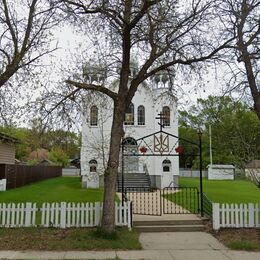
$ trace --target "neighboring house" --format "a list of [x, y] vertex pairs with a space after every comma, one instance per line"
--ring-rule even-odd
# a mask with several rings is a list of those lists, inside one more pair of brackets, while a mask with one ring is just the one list
[[[137, 139], [153, 133], [159, 130], [158, 120], [155, 119], [162, 111], [165, 116], [163, 120], [164, 127], [163, 130], [174, 135], [178, 136], [177, 100], [170, 87], [170, 83], [166, 74], [162, 74], [156, 76], [150, 81], [140, 85], [125, 115], [125, 119], [124, 128], [125, 134], [124, 138], [126, 147], [134, 152], [139, 153], [136, 142]], [[85, 102], [83, 118], [81, 158], [81, 171], [83, 186], [88, 187], [99, 187], [102, 182], [102, 178], [108, 157], [113, 108], [113, 104], [110, 99], [100, 93]], [[144, 173], [144, 171], [149, 174], [152, 186], [159, 188], [169, 187], [172, 183], [178, 184], [179, 170], [179, 160], [178, 156], [166, 157], [162, 156], [152, 157], [153, 156], [133, 157], [125, 157], [124, 166], [126, 173]], [[178, 138], [177, 141], [170, 140], [170, 145], [178, 145]], [[117, 85], [115, 81], [110, 87], [115, 91]]]
[[213, 164], [208, 166], [208, 179], [211, 180], [234, 180], [235, 172], [235, 167], [232, 165], [215, 165]]
[[16, 138], [15, 138], [3, 133], [0, 133], [0, 164], [15, 164], [15, 144], [20, 142], [19, 141], [19, 140]]
[[260, 187], [260, 160], [254, 160], [252, 161], [245, 166], [245, 173], [246, 177], [253, 181]]
[[55, 165], [53, 162], [48, 159], [44, 159], [40, 161], [39, 162], [37, 165], [46, 166], [50, 166]]

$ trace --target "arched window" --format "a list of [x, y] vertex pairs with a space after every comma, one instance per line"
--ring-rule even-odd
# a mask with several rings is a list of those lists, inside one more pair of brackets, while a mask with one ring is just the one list
[[139, 105], [141, 106], [138, 106], [137, 116], [138, 120], [138, 125], [145, 125], [145, 109], [143, 105]]
[[164, 115], [163, 124], [165, 126], [170, 126], [170, 108], [168, 106], [164, 106], [163, 109], [163, 117]]
[[[126, 172], [138, 172], [139, 170], [139, 160], [138, 156], [124, 156], [124, 164], [123, 164], [125, 173]], [[133, 155], [138, 154], [138, 147], [137, 142], [134, 138], [130, 137], [125, 137], [122, 142], [124, 146], [124, 154], [128, 154], [128, 155], [132, 154]]]
[[90, 125], [93, 126], [97, 126], [98, 122], [98, 108], [96, 106], [92, 106], [90, 110]]
[[90, 171], [91, 172], [97, 172], [97, 161], [94, 159], [93, 159], [89, 161]]
[[134, 138], [130, 137], [127, 137], [123, 139], [123, 143], [126, 147], [126, 145], [129, 146], [129, 145], [132, 146], [137, 146], [137, 142]]
[[125, 115], [125, 119], [124, 124], [127, 125], [134, 125], [134, 107], [133, 103], [131, 103], [126, 111]]
[[170, 172], [171, 161], [167, 159], [165, 159], [162, 163], [163, 168], [163, 172]]

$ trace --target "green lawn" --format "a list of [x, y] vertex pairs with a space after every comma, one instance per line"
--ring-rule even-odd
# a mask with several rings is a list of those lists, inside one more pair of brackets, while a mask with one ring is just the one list
[[50, 179], [39, 182], [29, 185], [24, 186], [19, 188], [11, 189], [0, 193], [0, 203], [5, 202], [5, 203], [12, 202], [16, 203], [23, 202], [37, 202], [39, 206], [44, 202], [88, 202], [103, 201], [103, 189], [81, 189], [81, 182], [79, 177], [57, 177], [59, 178]]
[[[235, 181], [227, 180], [220, 180], [222, 181], [215, 180], [211, 180], [203, 179], [203, 191], [211, 201], [215, 202], [224, 203], [250, 203], [248, 202], [256, 203], [260, 203], [260, 189], [255, 185], [251, 182], [246, 180], [233, 180]], [[180, 186], [187, 187], [199, 187], [199, 178], [180, 178]]]

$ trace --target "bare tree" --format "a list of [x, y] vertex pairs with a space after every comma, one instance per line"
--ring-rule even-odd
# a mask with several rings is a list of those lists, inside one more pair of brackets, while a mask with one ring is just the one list
[[[254, 110], [260, 120], [260, 89], [259, 85], [260, 83], [259, 79], [260, 67], [260, 0], [220, 0], [218, 4], [219, 12], [224, 25], [224, 29], [223, 33], [228, 34], [234, 37], [234, 41], [230, 46], [231, 49], [235, 58], [235, 63], [237, 62], [243, 64], [243, 66], [239, 65], [235, 67], [231, 65], [233, 69], [232, 83], [231, 90], [236, 89], [243, 90], [243, 88], [249, 89], [254, 105]], [[228, 58], [228, 63], [232, 63], [232, 53]]]
[[[0, 102], [1, 106], [0, 113], [4, 117], [8, 108], [8, 103], [10, 103], [10, 92], [12, 93], [21, 91], [21, 84], [30, 75], [40, 74], [40, 70], [38, 68], [40, 58], [47, 54], [51, 53], [56, 49], [56, 45], [53, 45], [51, 40], [52, 38], [51, 31], [53, 28], [60, 20], [54, 17], [56, 9], [54, 5], [50, 4], [48, 0], [1, 0], [0, 9]], [[18, 82], [16, 77], [11, 86], [11, 78], [18, 73], [16, 72], [22, 72], [19, 74], [20, 82]], [[37, 71], [32, 70], [37, 66]]]
[[[115, 230], [115, 218], [114, 203], [116, 188], [116, 180], [119, 163], [120, 145], [124, 135], [123, 126], [125, 112], [140, 84], [160, 71], [179, 69], [183, 66], [190, 66], [194, 68], [196, 64], [200, 66], [205, 60], [216, 59], [218, 54], [232, 39], [224, 38], [216, 38], [213, 29], [210, 33], [208, 28], [215, 28], [211, 22], [214, 16], [213, 1], [190, 0], [183, 5], [177, 0], [151, 0], [125, 1], [121, 0], [113, 1], [98, 0], [85, 2], [78, 0], [63, 0], [63, 7], [77, 25], [90, 34], [97, 49], [93, 59], [101, 58], [108, 68], [114, 68], [114, 75], [119, 71], [117, 88], [111, 88], [105, 84], [94, 84], [69, 78], [66, 83], [77, 88], [73, 91], [88, 90], [101, 92], [112, 99], [114, 107], [109, 152], [109, 157], [105, 174], [104, 207], [102, 221], [102, 231], [110, 233]], [[134, 57], [138, 57], [139, 65], [131, 75], [131, 61]]]

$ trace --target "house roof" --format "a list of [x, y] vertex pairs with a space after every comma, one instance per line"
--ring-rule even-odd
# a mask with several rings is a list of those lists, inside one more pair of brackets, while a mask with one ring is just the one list
[[245, 167], [246, 168], [260, 168], [260, 160], [252, 160], [252, 161], [248, 163]]
[[51, 165], [55, 164], [50, 160], [48, 159], [42, 159], [41, 162], [40, 160], [38, 164], [49, 163]]
[[15, 143], [20, 143], [20, 140], [16, 138], [11, 136], [4, 133], [1, 133], [0, 131], [0, 141]]

